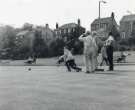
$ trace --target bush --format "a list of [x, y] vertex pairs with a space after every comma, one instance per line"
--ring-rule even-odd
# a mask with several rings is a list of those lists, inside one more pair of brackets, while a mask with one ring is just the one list
[[123, 45], [119, 45], [119, 51], [125, 51], [129, 50], [129, 46]]
[[63, 48], [65, 44], [63, 40], [61, 39], [55, 39], [57, 40], [53, 40], [49, 45], [49, 56], [47, 57], [52, 57], [62, 55], [63, 53]]
[[127, 39], [121, 39], [119, 42], [120, 45], [129, 45], [129, 40]]

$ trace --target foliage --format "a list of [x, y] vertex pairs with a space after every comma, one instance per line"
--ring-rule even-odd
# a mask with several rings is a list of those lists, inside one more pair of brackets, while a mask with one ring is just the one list
[[[63, 54], [63, 48], [66, 44], [70, 49], [74, 49], [74, 54], [82, 54], [83, 50], [83, 43], [78, 40], [78, 37], [84, 32], [80, 30], [78, 26], [75, 31], [71, 30], [73, 31], [69, 34], [69, 33], [63, 35], [62, 38], [63, 39], [57, 38], [55, 38], [50, 41], [46, 41], [44, 40], [40, 29], [38, 28], [33, 28], [33, 25], [28, 23], [25, 23], [22, 28], [16, 29], [10, 26], [5, 26], [2, 28], [2, 32], [0, 29], [0, 37], [2, 38], [0, 44], [1, 48], [7, 50], [5, 56], [1, 56], [4, 58], [21, 59], [25, 59], [29, 56], [35, 55], [37, 57], [51, 57], [58, 56]], [[34, 38], [32, 46], [32, 48], [28, 45], [23, 45], [23, 42], [16, 42], [16, 36], [17, 32], [21, 32], [19, 31], [25, 31], [32, 32], [30, 31], [34, 32]], [[134, 45], [135, 43], [135, 37], [127, 39], [123, 40], [120, 40], [118, 43], [120, 47], [120, 50], [123, 50], [123, 48], [126, 48], [125, 45]], [[115, 28], [112, 30], [113, 32], [116, 40], [119, 36], [119, 33]], [[67, 37], [67, 41], [64, 41], [64, 37]], [[101, 39], [102, 41], [107, 40], [105, 39]], [[102, 45], [101, 43], [101, 45], [99, 44], [100, 48]], [[132, 33], [133, 35], [135, 34], [133, 33]], [[26, 43], [28, 43], [27, 41]]]
[[83, 52], [83, 43], [78, 40], [76, 40], [74, 44], [74, 54], [82, 54]]
[[120, 40], [120, 33], [116, 27], [114, 26], [113, 26], [111, 31], [113, 35], [115, 40], [117, 41]]
[[128, 42], [130, 46], [134, 45], [135, 47], [135, 37], [130, 37], [128, 40]]
[[58, 39], [52, 41], [49, 46], [50, 47], [49, 50], [49, 56], [51, 57], [55, 56], [59, 56], [59, 55], [63, 54], [63, 48], [65, 45], [64, 41], [63, 40], [58, 38]]
[[119, 42], [120, 45], [128, 45], [129, 43], [128, 39], [121, 39]]
[[[48, 48], [46, 44], [42, 38], [41, 33], [41, 31], [37, 30], [35, 32], [35, 38], [33, 44], [32, 54], [36, 55], [38, 57], [47, 57], [48, 55]], [[31, 56], [32, 56], [32, 55], [31, 54]]]
[[4, 29], [5, 30], [3, 34], [3, 39], [2, 40], [3, 44], [3, 48], [14, 48], [15, 44], [14, 40], [15, 42], [15, 31], [13, 27], [9, 26], [5, 26]]

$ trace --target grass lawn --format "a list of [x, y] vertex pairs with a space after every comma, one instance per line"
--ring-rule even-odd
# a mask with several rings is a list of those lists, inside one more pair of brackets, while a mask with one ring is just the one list
[[[27, 66], [31, 65], [36, 66], [57, 66], [56, 61], [57, 63], [58, 57], [54, 57], [52, 58], [39, 58], [37, 59], [37, 63], [35, 64], [27, 64], [23, 63], [27, 60], [2, 60], [0, 61], [0, 65], [3, 66], [3, 65], [6, 66]], [[75, 60], [77, 64], [78, 65], [83, 66], [84, 64], [84, 59], [83, 55], [77, 55], [75, 56]], [[131, 54], [131, 55], [127, 57], [126, 62], [132, 64], [130, 63], [135, 63], [135, 52], [127, 52]], [[121, 54], [118, 52], [114, 52], [114, 56], [118, 56]], [[101, 62], [101, 55], [99, 54], [98, 58], [98, 62]]]
[[[117, 66], [115, 71], [109, 72], [107, 71], [103, 72], [99, 72], [88, 74], [83, 73], [85, 72], [67, 72], [64, 66], [59, 66], [61, 67], [51, 66], [6, 66], [0, 67], [0, 110], [134, 110], [135, 108], [135, 85], [134, 87], [135, 81], [135, 69], [133, 65], [131, 66]], [[31, 71], [28, 71], [28, 68], [31, 68]], [[85, 69], [83, 66], [83, 70]]]

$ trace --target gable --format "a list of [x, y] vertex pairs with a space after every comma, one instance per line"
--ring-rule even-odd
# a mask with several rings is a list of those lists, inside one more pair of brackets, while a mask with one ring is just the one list
[[135, 15], [126, 15], [128, 16], [123, 16], [121, 20], [121, 22], [126, 22], [131, 21], [135, 21]]
[[[108, 17], [106, 18], [96, 19], [93, 21], [91, 25], [93, 25], [101, 23], [102, 24], [103, 23], [107, 24], [105, 23], [110, 24], [112, 23], [112, 17]], [[117, 23], [115, 19], [113, 20], [113, 24], [117, 26]]]

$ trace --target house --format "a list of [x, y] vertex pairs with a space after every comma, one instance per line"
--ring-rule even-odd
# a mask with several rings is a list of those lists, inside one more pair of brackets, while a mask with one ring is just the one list
[[55, 39], [54, 35], [54, 31], [53, 30], [49, 28], [49, 24], [44, 25], [46, 26], [38, 26], [37, 28], [41, 31], [41, 35], [42, 39], [46, 42], [50, 42], [51, 40]]
[[121, 20], [120, 21], [120, 26], [121, 38], [124, 38], [122, 39], [127, 38], [131, 37], [132, 33], [135, 33], [135, 14], [133, 15], [129, 15], [123, 16]]
[[16, 44], [19, 46], [26, 46], [30, 48], [31, 50], [34, 44], [34, 41], [36, 36], [35, 32], [37, 29], [39, 33], [40, 31], [41, 37], [45, 42], [48, 46], [49, 44], [49, 42], [54, 39], [54, 34], [53, 30], [50, 29], [48, 24], [47, 23], [45, 27], [41, 26], [36, 26], [38, 27], [30, 29], [20, 30], [16, 35]]
[[16, 42], [15, 40], [17, 46], [18, 44], [18, 47], [23, 46], [30, 47], [28, 48], [32, 49], [34, 40], [35, 38], [35, 31], [34, 30], [28, 31], [30, 30], [23, 30], [19, 32], [16, 34]]
[[107, 37], [109, 32], [112, 31], [113, 27], [114, 28], [117, 30], [118, 30], [118, 26], [116, 21], [114, 17], [114, 12], [113, 14], [112, 12], [111, 17], [99, 18], [94, 20], [91, 25], [91, 31], [97, 31], [98, 32], [100, 36], [98, 37]]
[[56, 38], [59, 38], [64, 39], [65, 43], [66, 42], [72, 39], [78, 38], [81, 34], [85, 32], [85, 28], [81, 26], [80, 19], [78, 19], [78, 23], [77, 24], [75, 23], [71, 23], [65, 24], [59, 27], [57, 22], [56, 25], [56, 29], [54, 30]]

